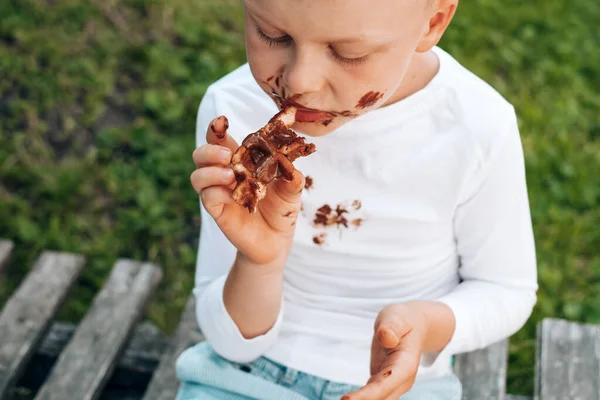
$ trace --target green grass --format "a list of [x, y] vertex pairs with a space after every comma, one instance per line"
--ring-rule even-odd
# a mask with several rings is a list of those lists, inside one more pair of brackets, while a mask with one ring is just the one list
[[[0, 237], [16, 241], [16, 251], [6, 280], [0, 282], [0, 306], [14, 289], [42, 250], [49, 249], [83, 253], [89, 263], [59, 318], [72, 321], [80, 319], [117, 258], [126, 257], [158, 263], [164, 270], [164, 279], [149, 309], [149, 318], [167, 332], [172, 332], [193, 282], [199, 224], [198, 199], [189, 184], [196, 108], [208, 84], [245, 61], [240, 1], [174, 0], [81, 1], [5, 0], [0, 3]], [[600, 254], [600, 73], [599, 31], [600, 5], [596, 0], [548, 0], [535, 5], [518, 1], [473, 0], [463, 4], [441, 45], [473, 71], [493, 85], [517, 107], [525, 149], [529, 189], [538, 252], [540, 288], [538, 304], [530, 321], [510, 342], [509, 391], [516, 394], [532, 394], [536, 322], [548, 316], [600, 324]]]

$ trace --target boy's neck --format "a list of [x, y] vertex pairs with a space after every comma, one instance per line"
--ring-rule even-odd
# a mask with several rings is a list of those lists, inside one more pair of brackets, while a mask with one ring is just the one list
[[406, 73], [402, 83], [396, 91], [384, 105], [385, 106], [395, 103], [410, 96], [426, 87], [436, 75], [439, 71], [440, 61], [436, 54], [431, 50], [425, 53], [417, 53], [413, 58]]

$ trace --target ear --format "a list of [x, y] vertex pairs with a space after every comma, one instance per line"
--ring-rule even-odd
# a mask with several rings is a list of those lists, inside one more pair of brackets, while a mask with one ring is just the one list
[[417, 52], [426, 52], [436, 45], [437, 45], [450, 23], [455, 13], [458, 4], [458, 0], [435, 0], [433, 5], [430, 8], [430, 17], [427, 25], [425, 25], [423, 34], [416, 49]]

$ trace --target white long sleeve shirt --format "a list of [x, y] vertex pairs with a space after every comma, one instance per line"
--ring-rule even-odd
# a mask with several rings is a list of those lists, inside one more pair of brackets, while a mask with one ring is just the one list
[[[423, 354], [417, 380], [444, 375], [451, 369], [450, 355], [481, 348], [511, 335], [525, 324], [536, 301], [537, 281], [535, 252], [520, 137], [514, 108], [486, 83], [474, 76], [443, 50], [434, 48], [440, 60], [440, 71], [424, 89], [397, 103], [370, 112], [355, 119], [326, 136], [306, 139], [317, 146], [315, 154], [297, 160], [294, 165], [313, 180], [313, 186], [302, 193], [303, 211], [298, 218], [293, 246], [285, 267], [282, 309], [272, 330], [254, 339], [245, 339], [225, 309], [222, 293], [226, 276], [233, 263], [236, 251], [203, 208], [195, 288], [199, 326], [216, 352], [233, 361], [246, 362], [264, 356], [288, 366], [333, 381], [362, 385], [369, 379], [370, 347], [376, 316], [386, 305], [414, 300], [431, 300], [446, 303], [455, 315], [456, 329], [448, 346], [439, 354]], [[261, 128], [278, 110], [253, 80], [248, 65], [244, 65], [210, 86], [200, 106], [197, 121], [197, 146], [205, 143], [205, 131], [211, 119], [224, 113], [230, 120], [229, 133], [240, 143], [247, 134]], [[348, 225], [315, 226], [313, 222], [317, 210], [327, 203], [334, 211], [341, 204]]]

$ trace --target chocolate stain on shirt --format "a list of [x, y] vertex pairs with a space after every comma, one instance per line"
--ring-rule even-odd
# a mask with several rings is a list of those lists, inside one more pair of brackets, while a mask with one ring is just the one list
[[348, 212], [344, 206], [340, 204], [338, 204], [336, 208], [336, 212], [338, 216], [342, 215], [344, 213], [348, 213]]
[[313, 238], [313, 242], [318, 245], [321, 246], [325, 244], [325, 240], [327, 235], [326, 233], [321, 233], [319, 234], [314, 236]]
[[314, 181], [312, 177], [308, 176], [306, 176], [305, 179], [305, 187], [303, 187], [307, 190], [309, 190], [313, 188]]
[[363, 220], [362, 218], [358, 218], [353, 220], [352, 219], [351, 224], [354, 225], [356, 227], [360, 227], [362, 224]]
[[[334, 210], [328, 203], [319, 208], [316, 212], [313, 220], [314, 226], [318, 227], [341, 226], [348, 228], [349, 221], [345, 214], [349, 214], [348, 209], [342, 204], [338, 204]], [[357, 218], [350, 221], [354, 226], [359, 227], [364, 220], [361, 218]]]
[[[359, 199], [352, 202], [351, 209], [346, 205], [342, 204], [338, 204], [334, 210], [329, 204], [325, 204], [316, 211], [313, 221], [313, 226], [316, 228], [327, 228], [332, 226], [348, 228], [350, 224], [357, 228], [361, 226], [365, 218], [354, 218], [350, 219], [352, 212], [357, 210], [362, 207]], [[320, 246], [324, 243], [325, 237], [323, 233], [322, 233], [313, 237], [313, 242]]]

